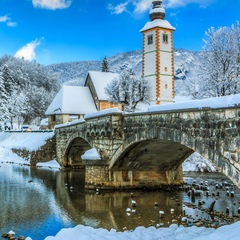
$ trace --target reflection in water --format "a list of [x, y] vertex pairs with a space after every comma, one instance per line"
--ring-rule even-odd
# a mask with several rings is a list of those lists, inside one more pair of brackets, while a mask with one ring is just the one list
[[[1, 194], [0, 205], [1, 222], [0, 223], [0, 234], [12, 230], [21, 235], [29, 236], [36, 240], [42, 240], [47, 236], [54, 235], [61, 229], [65, 227], [72, 227], [79, 224], [100, 228], [122, 230], [126, 228], [133, 229], [140, 225], [146, 227], [151, 226], [162, 225], [167, 226], [172, 223], [173, 219], [178, 220], [183, 211], [183, 202], [192, 202], [185, 192], [151, 192], [135, 191], [132, 196], [131, 192], [106, 192], [90, 191], [84, 190], [84, 172], [66, 171], [55, 171], [44, 169], [39, 169], [7, 164], [0, 164], [0, 190]], [[231, 204], [231, 201], [224, 199], [216, 203], [216, 208], [225, 208], [227, 204]], [[186, 209], [190, 215], [198, 214], [202, 214], [190, 209]], [[160, 218], [159, 210], [166, 212], [164, 218]], [[136, 201], [137, 207], [132, 207], [132, 200]], [[206, 199], [207, 204], [211, 203], [212, 199]], [[206, 213], [202, 213], [206, 219], [208, 217]], [[169, 211], [174, 208], [174, 212]], [[188, 181], [193, 180], [190, 177]], [[130, 211], [126, 211], [129, 207]], [[236, 204], [235, 208], [239, 207]]]
[[[57, 174], [57, 172], [47, 171], [38, 171], [36, 168], [22, 167], [18, 165], [0, 164], [0, 191], [1, 195], [0, 202], [0, 230], [1, 230], [0, 234], [12, 230], [20, 235], [30, 236], [35, 240], [43, 240], [46, 236], [46, 231], [52, 234], [56, 234], [62, 227], [67, 226], [69, 227], [74, 226], [74, 223], [65, 210], [60, 208], [56, 202], [54, 192], [53, 193], [55, 183], [53, 181]], [[39, 174], [42, 178], [38, 178]]]

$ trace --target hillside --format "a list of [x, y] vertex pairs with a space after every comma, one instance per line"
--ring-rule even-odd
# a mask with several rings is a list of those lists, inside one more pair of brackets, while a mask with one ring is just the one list
[[[54, 64], [46, 66], [47, 69], [51, 72], [58, 74], [60, 80], [63, 84], [70, 85], [82, 85], [86, 77], [88, 71], [94, 70], [99, 72], [101, 69], [101, 61], [81, 61], [77, 62], [70, 62], [66, 63]], [[175, 80], [184, 80], [191, 77], [197, 77], [198, 70], [202, 62], [202, 52], [194, 52], [181, 49], [175, 49]], [[142, 62], [142, 52], [139, 50], [128, 52], [120, 53], [108, 58], [109, 67], [112, 72], [119, 72], [125, 68], [132, 68], [137, 74], [141, 74]]]

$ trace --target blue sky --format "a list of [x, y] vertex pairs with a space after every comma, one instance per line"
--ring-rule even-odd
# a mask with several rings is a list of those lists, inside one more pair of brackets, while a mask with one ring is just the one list
[[[139, 31], [149, 19], [149, 11], [152, 6], [152, 0], [0, 0], [0, 56], [6, 54], [14, 56], [23, 56], [28, 60], [35, 60], [40, 63], [45, 65], [62, 62], [68, 62], [86, 60], [102, 60], [104, 56], [110, 57], [117, 53], [135, 50], [140, 50], [142, 46], [142, 37]], [[223, 26], [229, 26], [236, 23], [240, 18], [240, 0], [163, 0], [163, 6], [166, 10], [166, 19], [177, 29], [174, 33], [174, 44], [175, 48], [181, 48], [189, 50], [201, 50], [203, 43], [204, 33], [212, 26], [216, 28]]]

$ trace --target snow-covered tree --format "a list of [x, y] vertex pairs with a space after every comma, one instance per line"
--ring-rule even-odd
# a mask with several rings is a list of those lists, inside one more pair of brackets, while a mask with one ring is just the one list
[[7, 121], [14, 122], [12, 121], [18, 122], [22, 120], [24, 122], [29, 123], [37, 117], [44, 118], [44, 113], [50, 103], [58, 90], [60, 89], [60, 83], [55, 75], [49, 73], [44, 67], [39, 64], [8, 56], [3, 56], [0, 60], [0, 68], [1, 80], [2, 82], [0, 87], [2, 90], [0, 94], [2, 94], [2, 100], [6, 95], [6, 101], [1, 105], [0, 110], [0, 116], [4, 117]]
[[1, 121], [6, 119], [8, 114], [8, 110], [7, 106], [8, 100], [6, 91], [4, 86], [2, 73], [0, 71], [0, 119]]
[[25, 114], [27, 109], [26, 104], [26, 97], [24, 91], [14, 90], [11, 95], [11, 96], [8, 100], [8, 120], [10, 121], [11, 129], [13, 128], [13, 124], [14, 120], [18, 125], [18, 128], [20, 128], [20, 126], [23, 122], [23, 117]]
[[108, 100], [113, 103], [119, 103], [124, 104], [124, 110], [128, 112], [134, 112], [136, 107], [139, 102], [147, 102], [148, 100], [148, 94], [149, 90], [148, 83], [143, 79], [135, 74], [132, 70], [126, 70], [121, 73], [120, 74], [118, 79], [114, 79], [105, 89], [105, 91], [108, 96]]
[[224, 96], [233, 94], [240, 93], [240, 81], [239, 77], [240, 61], [240, 27], [238, 21], [237, 24], [230, 27], [221, 27], [217, 29], [211, 27], [206, 33], [206, 38], [204, 41], [205, 44], [203, 53], [205, 58], [205, 64], [202, 69], [202, 75], [200, 91], [200, 97], [209, 97]]
[[107, 56], [105, 56], [102, 62], [102, 64], [101, 71], [104, 72], [109, 72], [109, 66], [108, 61], [106, 57]]
[[13, 79], [11, 75], [10, 70], [7, 65], [4, 65], [4, 66], [2, 70], [3, 84], [7, 95], [10, 96], [13, 90], [14, 90], [13, 87], [14, 89], [14, 84]]

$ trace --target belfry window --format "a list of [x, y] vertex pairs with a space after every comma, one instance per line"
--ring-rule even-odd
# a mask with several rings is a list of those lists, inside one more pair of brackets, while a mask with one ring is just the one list
[[148, 35], [148, 45], [152, 44], [153, 42], [153, 35]]
[[163, 34], [163, 43], [166, 43], [167, 45], [168, 41], [168, 34]]

